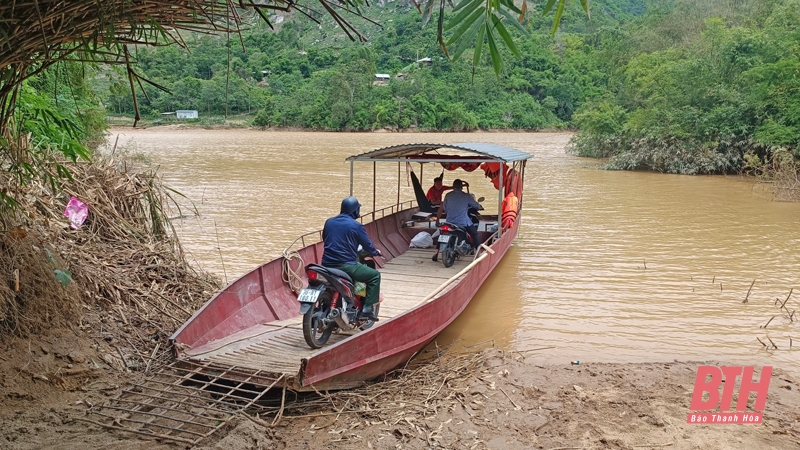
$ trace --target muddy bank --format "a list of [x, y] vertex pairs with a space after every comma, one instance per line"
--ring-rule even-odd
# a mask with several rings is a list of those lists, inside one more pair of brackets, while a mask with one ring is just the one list
[[[279, 448], [400, 448], [419, 449], [435, 447], [452, 448], [634, 449], [639, 448], [714, 449], [800, 448], [800, 385], [784, 372], [777, 370], [773, 373], [763, 425], [688, 425], [686, 421], [698, 363], [678, 362], [666, 364], [591, 364], [575, 366], [539, 366], [533, 357], [526, 360], [495, 356], [481, 370], [469, 376], [459, 396], [457, 388], [452, 396], [433, 403], [424, 411], [409, 404], [400, 409], [373, 414], [323, 415], [293, 419], [286, 417], [269, 438]], [[265, 441], [263, 431], [249, 422], [242, 422], [212, 448], [231, 448], [228, 442], [241, 442], [246, 436], [252, 446]], [[416, 389], [415, 385], [409, 384], [406, 389]]]
[[565, 127], [560, 129], [556, 127], [537, 129], [491, 128], [486, 129], [460, 130], [417, 128], [407, 128], [387, 127], [368, 130], [349, 129], [345, 130], [327, 129], [319, 129], [288, 126], [284, 127], [280, 126], [260, 127], [252, 125], [252, 120], [240, 119], [232, 119], [216, 121], [179, 122], [175, 121], [169, 122], [154, 122], [150, 120], [141, 120], [134, 129], [132, 119], [123, 120], [115, 117], [109, 120], [112, 132], [124, 129], [132, 130], [139, 129], [155, 128], [167, 130], [179, 130], [194, 129], [219, 130], [245, 129], [275, 132], [307, 132], [311, 133], [320, 132], [349, 133], [486, 133], [561, 133], [565, 132], [572, 133], [574, 129]]
[[[382, 382], [325, 399], [330, 405], [320, 406], [317, 400], [307, 400], [309, 407], [288, 404], [274, 427], [275, 414], [237, 418], [200, 446], [207, 449], [396, 448], [461, 448], [626, 449], [651, 448], [698, 449], [764, 448], [779, 449], [800, 448], [800, 383], [779, 369], [774, 369], [762, 425], [688, 425], [686, 420], [698, 362], [638, 364], [599, 364], [548, 366], [537, 365], [535, 356], [522, 357], [490, 349], [491, 353], [463, 370], [439, 370], [435, 360], [422, 372], [418, 370]], [[156, 441], [130, 434], [108, 431], [84, 421], [88, 410], [140, 376], [105, 367], [96, 368], [78, 376], [61, 377], [72, 381], [66, 383], [38, 378], [30, 367], [46, 360], [55, 371], [84, 366], [57, 350], [45, 354], [39, 351], [28, 366], [2, 373], [3, 406], [0, 411], [0, 447], [22, 449], [54, 447], [99, 449], [134, 448], [160, 449], [183, 448], [187, 445]], [[16, 342], [16, 350], [24, 354], [27, 343]]]
[[[71, 175], [55, 193], [51, 185], [37, 182], [22, 184], [4, 179], [1, 189], [16, 199], [17, 208], [0, 210], [0, 273], [6, 274], [4, 283], [0, 283], [0, 422], [5, 425], [0, 438], [0, 448], [22, 445], [32, 449], [63, 445], [57, 436], [47, 434], [49, 430], [59, 430], [85, 410], [170, 358], [168, 336], [219, 287], [216, 279], [190, 266], [167, 218], [170, 212], [167, 192], [155, 170], [135, 167], [127, 161], [99, 159], [89, 163], [64, 163]], [[71, 224], [64, 214], [65, 205], [74, 198], [88, 205], [89, 213], [80, 224]]]

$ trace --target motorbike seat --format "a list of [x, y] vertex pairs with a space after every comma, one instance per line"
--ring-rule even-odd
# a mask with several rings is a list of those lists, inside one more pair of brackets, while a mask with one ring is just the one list
[[338, 269], [333, 268], [329, 268], [325, 267], [329, 272], [346, 280], [351, 283], [353, 283], [353, 281], [349, 275], [343, 271]]
[[452, 230], [460, 233], [464, 235], [467, 242], [472, 243], [473, 240], [471, 235], [467, 232], [467, 228], [464, 226], [447, 222], [444, 223], [449, 226]]
[[344, 279], [353, 284], [353, 281], [349, 275], [343, 271], [333, 268], [323, 266], [314, 264], [310, 264], [308, 265], [318, 269], [320, 268], [327, 272]]
[[466, 227], [448, 222], [445, 222], [445, 225], [447, 225], [454, 230], [466, 233]]

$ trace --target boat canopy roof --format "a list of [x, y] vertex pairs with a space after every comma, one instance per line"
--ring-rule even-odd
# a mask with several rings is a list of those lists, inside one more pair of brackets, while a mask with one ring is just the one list
[[[348, 157], [346, 161], [374, 161], [395, 162], [412, 161], [425, 162], [456, 161], [468, 162], [473, 160], [477, 162], [484, 161], [509, 162], [526, 160], [534, 156], [513, 148], [495, 144], [485, 143], [460, 143], [450, 144], [420, 143], [418, 144], [406, 144], [391, 146]], [[447, 150], [456, 151], [443, 154], [439, 150]]]

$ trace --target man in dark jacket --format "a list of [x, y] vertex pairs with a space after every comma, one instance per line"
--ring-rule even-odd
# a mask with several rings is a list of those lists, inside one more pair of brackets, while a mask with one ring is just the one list
[[360, 215], [360, 205], [355, 197], [349, 196], [342, 201], [339, 215], [326, 220], [323, 230], [324, 251], [321, 263], [324, 266], [339, 269], [346, 273], [355, 281], [360, 281], [366, 283], [366, 293], [365, 304], [362, 310], [362, 315], [370, 319], [375, 319], [373, 312], [373, 305], [379, 302], [380, 286], [380, 273], [376, 270], [358, 262], [358, 249], [359, 245], [372, 256], [382, 256], [381, 252], [375, 248], [362, 224], [356, 220]]

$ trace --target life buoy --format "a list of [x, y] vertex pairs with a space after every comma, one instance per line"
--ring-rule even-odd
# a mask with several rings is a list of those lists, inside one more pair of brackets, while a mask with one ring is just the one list
[[518, 216], [519, 201], [513, 191], [512, 191], [504, 198], [502, 206], [502, 211], [501, 224], [504, 230], [513, 227], [514, 224]]

